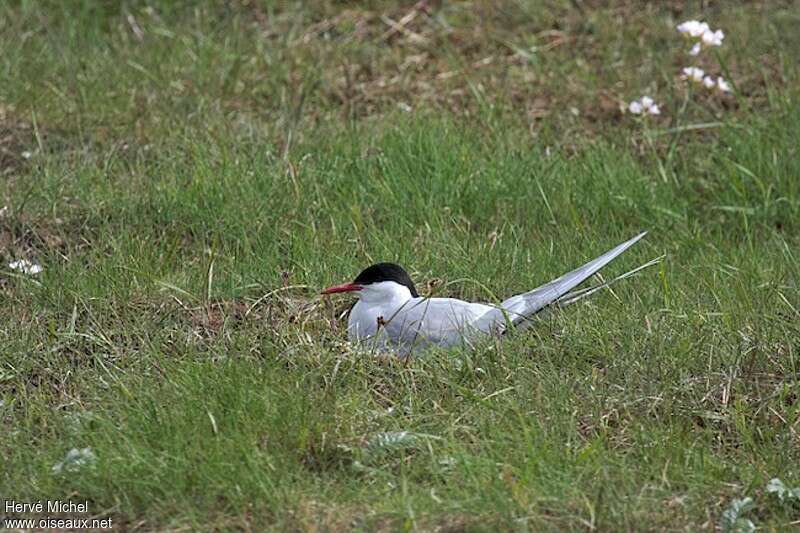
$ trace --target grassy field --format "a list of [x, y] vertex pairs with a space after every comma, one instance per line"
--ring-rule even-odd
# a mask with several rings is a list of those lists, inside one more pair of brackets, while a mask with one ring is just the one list
[[[119, 530], [583, 530], [622, 531], [787, 529], [800, 523], [800, 495], [766, 490], [772, 478], [800, 487], [800, 121], [798, 65], [800, 6], [797, 2], [610, 2], [551, 0], [388, 2], [188, 2], [12, 0], [0, 4], [0, 479], [0, 499], [88, 501], [91, 515], [111, 517]], [[531, 289], [644, 230], [650, 234], [603, 272], [607, 278], [665, 253], [662, 264], [551, 317], [535, 329], [474, 351], [442, 350], [407, 361], [363, 357], [346, 344], [347, 298], [320, 299], [320, 288], [351, 279], [372, 261], [399, 261], [424, 293], [488, 300]], [[675, 25], [699, 17], [727, 33], [723, 45], [693, 57]], [[678, 79], [689, 64], [730, 81], [727, 95]], [[639, 117], [621, 110], [646, 93], [661, 106], [659, 116]], [[33, 276], [7, 266], [22, 258], [43, 266]], [[84, 465], [64, 459], [72, 449], [90, 449]]]

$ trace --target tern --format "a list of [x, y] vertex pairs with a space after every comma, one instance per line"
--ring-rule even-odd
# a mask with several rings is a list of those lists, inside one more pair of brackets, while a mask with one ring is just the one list
[[350, 312], [348, 324], [348, 339], [355, 343], [370, 343], [373, 347], [405, 356], [415, 351], [432, 347], [473, 346], [474, 341], [487, 335], [502, 335], [512, 329], [523, 328], [550, 308], [568, 305], [660, 261], [660, 257], [601, 285], [578, 290], [573, 290], [646, 235], [645, 231], [580, 267], [531, 291], [513, 296], [497, 304], [467, 302], [459, 299], [420, 296], [407, 272], [399, 265], [392, 263], [377, 263], [366, 268], [351, 282], [330, 287], [322, 291], [323, 295], [346, 292], [357, 292], [358, 300]]

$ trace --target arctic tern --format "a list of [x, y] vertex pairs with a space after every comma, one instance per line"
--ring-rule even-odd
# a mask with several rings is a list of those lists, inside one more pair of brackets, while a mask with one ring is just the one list
[[330, 287], [322, 291], [322, 295], [344, 292], [357, 292], [358, 300], [350, 313], [348, 324], [348, 340], [361, 344], [368, 343], [380, 350], [388, 350], [403, 356], [428, 347], [472, 346], [475, 339], [488, 334], [503, 335], [510, 329], [523, 328], [550, 308], [567, 305], [658, 262], [661, 258], [655, 259], [608, 282], [581, 290], [572, 291], [625, 251], [644, 236], [644, 232], [580, 267], [531, 291], [513, 296], [497, 304], [473, 303], [454, 298], [420, 297], [410, 277], [401, 266], [391, 263], [374, 264], [362, 271], [352, 282]]

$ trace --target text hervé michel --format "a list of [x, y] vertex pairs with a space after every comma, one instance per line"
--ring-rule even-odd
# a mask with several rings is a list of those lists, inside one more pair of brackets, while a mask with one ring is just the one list
[[4, 500], [4, 509], [5, 513], [20, 513], [35, 514], [46, 513], [50, 514], [63, 513], [89, 513], [89, 508], [88, 501], [73, 502], [69, 500], [65, 501], [61, 500], [38, 500], [31, 502], [24, 502], [13, 500]]

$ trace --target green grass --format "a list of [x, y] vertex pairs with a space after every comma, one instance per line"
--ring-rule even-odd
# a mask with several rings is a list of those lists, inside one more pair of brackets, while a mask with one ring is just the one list
[[[0, 9], [0, 201], [0, 267], [20, 257], [41, 262], [45, 271], [33, 277], [0, 268], [0, 495], [22, 501], [56, 499], [89, 500], [91, 511], [131, 530], [198, 529], [641, 530], [714, 529], [734, 498], [753, 497], [749, 519], [770, 531], [800, 521], [800, 507], [764, 492], [769, 478], [800, 486], [799, 330], [800, 124], [797, 84], [796, 4], [735, 2], [701, 12], [623, 2], [599, 9], [582, 2], [437, 3], [395, 33], [384, 19], [398, 21], [413, 8], [386, 2], [330, 4], [97, 2], [86, 2], [9, 2]], [[664, 263], [560, 313], [528, 332], [472, 351], [440, 350], [406, 362], [354, 354], [344, 340], [349, 298], [319, 299], [318, 289], [352, 278], [371, 261], [390, 260], [406, 265], [423, 293], [487, 300], [531, 289], [644, 230], [651, 233], [604, 272], [607, 277], [666, 253]], [[726, 29], [725, 46], [698, 61], [735, 82], [736, 94], [722, 98], [687, 91], [675, 75], [688, 60], [674, 23], [696, 15]], [[647, 93], [661, 102], [663, 117], [643, 123], [619, 112], [619, 104]], [[98, 457], [94, 467], [63, 475], [51, 470], [73, 448], [87, 447]]]

